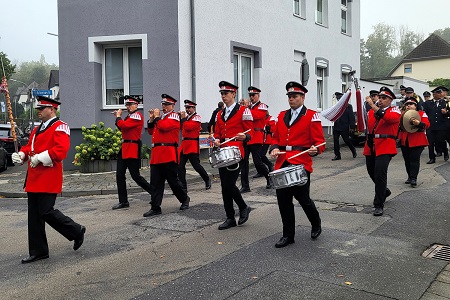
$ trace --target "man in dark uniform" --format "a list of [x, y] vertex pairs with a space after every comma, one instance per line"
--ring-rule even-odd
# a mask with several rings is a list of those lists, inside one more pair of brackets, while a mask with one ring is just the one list
[[225, 104], [221, 101], [219, 102], [218, 103], [218, 107], [214, 110], [212, 114], [209, 122], [207, 127], [208, 133], [212, 133], [213, 132], [213, 128], [215, 124], [216, 120], [216, 116], [219, 111], [223, 109], [224, 105]]
[[249, 96], [251, 104], [250, 104], [249, 108], [252, 114], [253, 119], [252, 134], [252, 139], [247, 143], [247, 147], [243, 161], [241, 172], [241, 186], [240, 193], [250, 192], [249, 179], [249, 157], [251, 152], [252, 158], [257, 172], [265, 177], [267, 181], [266, 188], [271, 189], [271, 184], [269, 180], [269, 171], [266, 165], [261, 160], [264, 137], [265, 120], [267, 115], [268, 108], [266, 104], [262, 103], [259, 99], [261, 90], [251, 85], [248, 89]]
[[[350, 129], [354, 130], [356, 126], [355, 122], [355, 118], [352, 106], [349, 102], [344, 112], [334, 123], [333, 130], [333, 134], [334, 150], [335, 156], [332, 161], [341, 160], [340, 143], [339, 139], [341, 135], [344, 142], [348, 146], [352, 153], [353, 158], [356, 158], [357, 154], [356, 150], [349, 137], [350, 133]], [[338, 101], [343, 95], [341, 92], [336, 92], [335, 95]]]
[[383, 215], [384, 204], [386, 199], [391, 193], [387, 186], [387, 176], [388, 168], [391, 158], [397, 154], [396, 143], [397, 134], [399, 126], [401, 114], [399, 107], [390, 105], [396, 95], [388, 88], [383, 86], [380, 90], [378, 104], [374, 103], [371, 97], [366, 97], [366, 102], [372, 107], [368, 114], [367, 128], [368, 132], [366, 142], [363, 153], [366, 157], [366, 165], [368, 173], [375, 185], [374, 209], [373, 216], [379, 216]]
[[166, 180], [179, 202], [181, 203], [180, 210], [185, 210], [189, 208], [190, 199], [186, 192], [183, 188], [177, 174], [178, 166], [178, 145], [180, 125], [180, 119], [179, 115], [174, 109], [177, 100], [166, 94], [161, 94], [162, 114], [159, 109], [150, 109], [150, 118], [148, 122], [148, 132], [152, 137], [152, 147], [150, 163], [151, 206], [150, 210], [142, 215], [145, 217], [150, 217], [161, 214], [161, 207], [164, 191], [164, 185]]
[[[324, 152], [325, 146], [315, 146], [324, 143], [325, 140], [319, 114], [312, 110], [308, 109], [304, 106], [305, 96], [308, 90], [302, 85], [296, 82], [288, 82], [286, 87], [290, 109], [282, 112], [278, 115], [278, 121], [276, 125], [271, 146], [269, 150], [272, 157], [277, 157], [275, 165], [275, 170], [286, 167], [290, 165], [303, 165], [307, 175], [307, 181], [305, 185], [296, 185], [289, 187], [277, 189], [276, 192], [278, 205], [283, 225], [283, 235], [275, 245], [279, 249], [295, 242], [294, 238], [295, 234], [295, 217], [293, 201], [294, 197], [299, 202], [312, 226], [311, 231], [311, 239], [317, 239], [322, 232], [320, 215], [314, 203], [310, 197], [310, 173], [312, 173], [312, 157]], [[289, 159], [293, 156], [305, 150], [309, 151], [305, 154]]]
[[446, 101], [443, 97], [444, 90], [449, 90], [443, 86], [439, 86], [431, 91], [433, 95], [433, 100], [426, 101], [423, 105], [423, 109], [428, 116], [430, 123], [429, 131], [427, 133], [427, 137], [429, 141], [429, 160], [426, 164], [431, 164], [435, 163], [436, 156], [435, 151], [438, 153], [443, 152], [445, 162], [449, 159], [448, 149], [446, 145], [445, 138], [446, 131], [450, 130], [450, 122], [446, 115], [443, 111], [446, 107]]
[[139, 171], [141, 164], [141, 148], [142, 142], [140, 140], [144, 123], [144, 119], [141, 113], [137, 111], [139, 102], [140, 102], [138, 98], [127, 95], [123, 97], [128, 114], [122, 121], [122, 108], [114, 112], [116, 119], [115, 124], [122, 134], [122, 145], [118, 155], [117, 161], [116, 182], [118, 190], [119, 203], [112, 207], [113, 210], [125, 208], [129, 207], [126, 185], [126, 170], [128, 169], [133, 180], [141, 187], [150, 194], [151, 187], [144, 177], [141, 176]]
[[45, 229], [45, 222], [70, 241], [74, 241], [73, 249], [78, 250], [84, 241], [85, 227], [75, 222], [54, 207], [57, 194], [62, 192], [63, 174], [62, 161], [66, 156], [70, 146], [70, 129], [68, 125], [60, 120], [56, 115], [58, 107], [61, 103], [48, 97], [38, 96], [37, 116], [43, 122], [32, 131], [28, 144], [22, 147], [20, 152], [11, 154], [14, 163], [22, 163], [28, 160], [28, 169], [24, 187], [28, 197], [28, 235], [29, 257], [21, 260], [23, 264], [49, 258], [49, 251]]
[[199, 138], [201, 127], [201, 117], [196, 112], [196, 103], [189, 100], [184, 100], [186, 111], [181, 112], [182, 142], [180, 150], [179, 177], [183, 187], [187, 192], [186, 171], [186, 164], [188, 159], [196, 172], [201, 176], [205, 183], [206, 190], [210, 190], [212, 182], [207, 173], [200, 163], [199, 155], [200, 151]]
[[[235, 98], [238, 87], [235, 85], [225, 81], [220, 81], [219, 86], [222, 99], [225, 104], [225, 109], [218, 112], [216, 119], [216, 124], [214, 130], [214, 145], [218, 147], [237, 146], [243, 158], [245, 155], [243, 142], [247, 142], [251, 139], [251, 135], [243, 132], [252, 128], [252, 123], [253, 119], [250, 109], [244, 106], [241, 106], [235, 102]], [[218, 230], [225, 230], [243, 224], [248, 220], [251, 209], [245, 202], [236, 184], [242, 164], [242, 159], [240, 162], [230, 166], [219, 168], [219, 172], [221, 183], [223, 201], [226, 214], [226, 219], [224, 223], [219, 226]], [[236, 203], [239, 209], [239, 219], [236, 225], [235, 212], [233, 202]], [[225, 144], [220, 144], [229, 139], [232, 139]]]

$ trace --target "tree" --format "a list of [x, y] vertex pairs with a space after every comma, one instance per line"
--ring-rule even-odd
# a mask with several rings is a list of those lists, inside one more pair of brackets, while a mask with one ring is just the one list
[[361, 77], [365, 78], [386, 76], [399, 60], [394, 56], [397, 45], [396, 36], [394, 27], [383, 23], [380, 23], [372, 27], [374, 28], [374, 32], [368, 36], [367, 41], [362, 40], [361, 45], [363, 48], [360, 52], [362, 56], [360, 60], [364, 62], [364, 69], [361, 69]]
[[450, 43], [450, 28], [448, 27], [444, 29], [439, 29], [434, 31], [434, 33], [438, 35], [446, 41]]
[[433, 87], [440, 86], [450, 87], [450, 79], [438, 78], [432, 81], [428, 81], [429, 85]]
[[[0, 77], [1, 79], [4, 75], [8, 80], [15, 72], [16, 66], [15, 64], [11, 64], [11, 62], [7, 57], [7, 56], [4, 52], [0, 52], [0, 57], [3, 66], [0, 71]], [[0, 66], [1, 68], [1, 64], [0, 62]], [[3, 71], [4, 69], [4, 73]]]
[[424, 35], [422, 34], [415, 33], [409, 30], [407, 26], [401, 26], [399, 32], [400, 39], [399, 44], [399, 53], [397, 57], [402, 58], [408, 54], [421, 43], [424, 39]]

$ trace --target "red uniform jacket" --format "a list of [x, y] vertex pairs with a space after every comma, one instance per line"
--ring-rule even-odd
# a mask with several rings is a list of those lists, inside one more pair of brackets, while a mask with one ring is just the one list
[[[378, 124], [375, 129], [377, 121], [374, 110], [373, 109], [368, 112], [368, 117], [367, 126], [368, 134], [375, 134], [374, 141], [374, 148], [376, 157], [377, 156], [385, 154], [397, 155], [396, 144], [396, 138], [398, 131], [400, 121], [401, 113], [400, 109], [396, 106], [387, 108], [384, 112], [384, 116], [379, 120]], [[363, 152], [363, 155], [367, 156], [371, 155], [371, 150], [369, 146], [367, 141], [366, 141]], [[385, 137], [388, 135], [389, 137]]]
[[404, 131], [400, 131], [398, 137], [401, 141], [401, 146], [406, 146], [406, 141], [408, 141], [408, 147], [428, 146], [428, 142], [425, 131], [424, 130], [429, 128], [430, 127], [430, 123], [427, 114], [423, 111], [418, 111], [419, 114], [421, 118], [421, 123], [424, 123], [419, 125], [419, 130], [413, 133], [406, 132]]
[[180, 122], [179, 115], [173, 111], [161, 118], [159, 117], [154, 119], [152, 123], [148, 122], [148, 132], [152, 137], [152, 147], [150, 164], [158, 164], [170, 162], [178, 162], [177, 151], [179, 136]]
[[271, 145], [273, 133], [275, 130], [277, 119], [269, 115], [267, 115], [265, 121], [265, 139], [264, 144]]
[[186, 154], [193, 153], [200, 154], [199, 145], [199, 138], [201, 127], [201, 116], [195, 113], [187, 118], [181, 120], [182, 132], [182, 137], [183, 139], [180, 150], [180, 153]]
[[[224, 118], [225, 113], [225, 109], [218, 112], [216, 116], [216, 124], [214, 128], [214, 138], [218, 139], [222, 142], [230, 138], [235, 137], [239, 133], [241, 133], [249, 129], [252, 129], [252, 124], [253, 118], [250, 110], [243, 106], [236, 104], [234, 108], [231, 112], [226, 122]], [[233, 140], [221, 146], [222, 147], [234, 146], [238, 146], [240, 150], [242, 158], [245, 155], [242, 141]], [[250, 131], [247, 135], [247, 140], [251, 139]]]
[[264, 134], [265, 119], [266, 117], [268, 108], [267, 105], [258, 101], [254, 106], [253, 104], [251, 108], [250, 109], [253, 119], [253, 124], [252, 137], [250, 141], [249, 140], [248, 145], [257, 144], [263, 144]]
[[122, 159], [132, 158], [136, 159], [140, 157], [140, 146], [140, 139], [144, 123], [143, 115], [139, 112], [135, 111], [127, 116], [123, 121], [120, 117], [116, 119], [116, 125], [121, 132], [123, 141], [122, 144]]
[[35, 168], [31, 168], [28, 162], [28, 171], [25, 184], [25, 191], [37, 193], [62, 193], [63, 173], [62, 160], [65, 159], [70, 146], [70, 127], [66, 124], [57, 118], [50, 122], [48, 127], [44, 130], [39, 132], [37, 131], [40, 127], [35, 127], [30, 136], [28, 144], [19, 150], [25, 154], [25, 160], [29, 160], [32, 155], [41, 153], [47, 150], [52, 162], [53, 166], [45, 166], [40, 162]]
[[[279, 169], [286, 160], [293, 165], [303, 164], [306, 170], [313, 173], [312, 163], [312, 159], [310, 155], [306, 153], [290, 160], [287, 159], [292, 156], [309, 148], [313, 145], [317, 145], [325, 142], [321, 121], [318, 113], [303, 106], [300, 113], [297, 118], [291, 126], [289, 126], [291, 115], [291, 110], [283, 111], [279, 114], [274, 133], [271, 146], [269, 152], [276, 148], [289, 146], [300, 147], [303, 149], [299, 150], [286, 151], [286, 154], [280, 154], [277, 158], [275, 165], [275, 170]], [[325, 149], [325, 145], [318, 147], [318, 153], [322, 153]], [[279, 150], [283, 152], [286, 150]]]

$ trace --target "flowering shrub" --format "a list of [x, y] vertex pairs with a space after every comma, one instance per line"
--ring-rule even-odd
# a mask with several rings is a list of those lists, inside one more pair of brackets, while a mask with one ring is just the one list
[[76, 152], [73, 163], [74, 165], [79, 166], [88, 161], [93, 160], [110, 160], [117, 159], [117, 155], [120, 151], [122, 135], [119, 129], [105, 128], [103, 122], [99, 122], [98, 127], [96, 124], [92, 124], [90, 129], [83, 126], [82, 131], [83, 137], [85, 142], [75, 147]]

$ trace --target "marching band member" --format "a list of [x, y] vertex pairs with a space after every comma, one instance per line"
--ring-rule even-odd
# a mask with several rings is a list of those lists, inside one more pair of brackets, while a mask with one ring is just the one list
[[366, 97], [366, 102], [370, 105], [371, 109], [368, 113], [367, 129], [368, 131], [367, 137], [363, 152], [366, 157], [366, 165], [369, 176], [375, 184], [375, 190], [374, 207], [373, 216], [379, 216], [383, 215], [383, 211], [385, 200], [391, 193], [387, 186], [387, 174], [388, 168], [391, 158], [397, 154], [396, 145], [397, 132], [399, 125], [401, 113], [400, 109], [396, 106], [390, 106], [394, 98], [395, 100], [395, 94], [388, 88], [383, 86], [380, 90], [377, 106], [371, 97]]
[[186, 111], [181, 112], [182, 142], [180, 150], [179, 177], [183, 187], [187, 192], [186, 171], [186, 164], [188, 159], [196, 172], [201, 176], [205, 183], [206, 190], [210, 189], [212, 184], [208, 174], [207, 173], [200, 163], [199, 155], [200, 151], [199, 138], [201, 127], [201, 117], [196, 112], [196, 103], [189, 100], [184, 100]]
[[144, 123], [144, 119], [141, 113], [137, 111], [140, 100], [134, 96], [124, 95], [125, 104], [128, 114], [122, 121], [121, 117], [122, 113], [122, 108], [114, 112], [116, 119], [115, 123], [118, 129], [121, 131], [123, 140], [118, 156], [117, 161], [116, 182], [118, 190], [119, 203], [112, 207], [113, 210], [125, 208], [129, 207], [126, 185], [126, 170], [128, 169], [133, 180], [141, 187], [150, 194], [151, 187], [144, 177], [141, 176], [139, 171], [141, 164], [141, 148], [142, 142], [140, 140]]
[[[417, 178], [420, 167], [420, 157], [424, 147], [428, 145], [428, 141], [426, 136], [425, 131], [430, 125], [428, 117], [424, 111], [419, 110], [418, 113], [420, 117], [420, 120], [413, 117], [409, 121], [412, 125], [416, 126], [420, 129], [415, 132], [410, 132], [401, 130], [398, 137], [401, 142], [401, 149], [403, 158], [405, 162], [406, 171], [408, 175], [408, 179], [404, 183], [409, 184], [414, 188], [417, 184]], [[416, 97], [405, 97], [404, 108], [406, 112], [410, 110], [418, 110], [418, 102]]]
[[49, 250], [45, 228], [45, 222], [70, 241], [74, 241], [73, 249], [78, 250], [83, 243], [86, 228], [54, 208], [56, 197], [62, 191], [63, 175], [62, 159], [65, 159], [70, 146], [70, 129], [68, 125], [60, 120], [56, 115], [58, 107], [61, 103], [48, 97], [39, 96], [36, 109], [38, 118], [42, 121], [41, 125], [33, 129], [28, 144], [22, 147], [20, 152], [12, 154], [13, 163], [22, 163], [28, 159], [28, 169], [24, 187], [28, 197], [28, 235], [29, 257], [21, 260], [23, 264], [49, 258]]
[[149, 111], [150, 117], [148, 123], [148, 132], [152, 137], [152, 147], [150, 163], [151, 206], [150, 210], [142, 215], [145, 217], [149, 217], [161, 214], [161, 205], [163, 197], [165, 181], [167, 181], [174, 194], [181, 204], [180, 210], [185, 210], [189, 208], [190, 198], [187, 193], [183, 188], [177, 174], [178, 167], [178, 146], [180, 123], [180, 118], [178, 113], [173, 110], [177, 100], [166, 94], [161, 94], [162, 115], [160, 109], [153, 109]]
[[[264, 130], [263, 145], [261, 155], [261, 160], [267, 167], [270, 173], [271, 172], [273, 171], [273, 163], [268, 159], [266, 155], [272, 141], [272, 135], [275, 128], [276, 122], [276, 118], [275, 118], [269, 114], [269, 111], [267, 111], [265, 122]], [[264, 176], [258, 172], [257, 174], [253, 176], [253, 178], [257, 178], [262, 177]]]
[[[251, 139], [251, 134], [242, 132], [252, 128], [253, 117], [248, 107], [242, 106], [235, 102], [235, 98], [238, 87], [235, 85], [225, 81], [220, 81], [219, 86], [222, 100], [225, 104], [225, 108], [217, 113], [216, 122], [214, 129], [214, 144], [217, 148], [226, 140], [232, 138], [236, 138], [222, 145], [223, 146], [238, 146], [242, 157], [245, 156], [243, 144]], [[225, 230], [235, 226], [244, 224], [248, 219], [251, 208], [245, 202], [236, 184], [237, 179], [243, 162], [241, 161], [235, 165], [219, 168], [219, 172], [221, 183], [223, 201], [226, 214], [226, 219], [224, 223], [219, 226], [218, 230]], [[240, 211], [240, 215], [237, 225], [235, 218], [235, 211], [233, 205], [233, 200], [237, 205]]]
[[[310, 175], [313, 171], [312, 164], [312, 157], [324, 152], [325, 146], [315, 147], [325, 141], [319, 114], [313, 110], [307, 109], [304, 103], [305, 99], [305, 95], [308, 91], [304, 86], [296, 82], [288, 82], [286, 86], [287, 93], [290, 109], [281, 112], [278, 116], [271, 146], [269, 150], [272, 157], [277, 157], [275, 165], [275, 170], [289, 166], [291, 164], [296, 165], [303, 164], [307, 174], [308, 179], [306, 184], [301, 186], [297, 185], [285, 188], [277, 189], [276, 192], [278, 205], [283, 225], [283, 235], [275, 245], [279, 249], [295, 242], [294, 238], [295, 234], [295, 218], [293, 202], [294, 197], [299, 202], [312, 226], [311, 231], [311, 239], [317, 239], [322, 232], [320, 215], [314, 203], [310, 197]], [[289, 161], [288, 158], [304, 150], [308, 150], [307, 154], [298, 156]], [[281, 155], [280, 151], [287, 151]]]
[[262, 150], [264, 139], [265, 120], [268, 109], [267, 105], [259, 101], [261, 89], [251, 86], [248, 89], [250, 100], [249, 108], [252, 114], [253, 120], [253, 132], [251, 140], [247, 144], [247, 150], [243, 159], [244, 162], [241, 171], [241, 193], [250, 191], [249, 180], [249, 157], [251, 152], [255, 167], [258, 173], [263, 175], [267, 181], [266, 188], [271, 189], [271, 184], [269, 180], [269, 170], [262, 161]]

